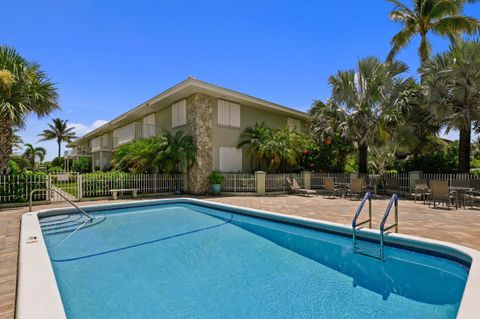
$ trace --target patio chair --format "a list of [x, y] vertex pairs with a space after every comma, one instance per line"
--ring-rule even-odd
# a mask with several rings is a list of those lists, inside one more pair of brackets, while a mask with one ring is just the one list
[[431, 190], [429, 198], [429, 208], [432, 202], [435, 208], [437, 202], [446, 204], [449, 209], [451, 208], [452, 200], [455, 205], [455, 208], [458, 208], [457, 203], [457, 197], [455, 191], [450, 191], [448, 185], [448, 181], [441, 181], [431, 180]]
[[324, 181], [324, 188], [322, 192], [323, 194], [324, 199], [326, 194], [327, 195], [331, 198], [331, 197], [335, 198], [341, 191], [341, 189], [337, 188], [334, 183], [334, 180], [331, 178], [325, 178]]
[[302, 195], [308, 196], [312, 195], [312, 196], [317, 194], [318, 193], [314, 190], [310, 189], [305, 189], [301, 188], [298, 182], [295, 177], [288, 178], [288, 176], [286, 179], [290, 189], [292, 193]]
[[378, 177], [369, 177], [367, 174], [366, 178], [367, 182], [365, 186], [365, 191], [370, 191], [372, 194], [377, 195]]
[[471, 187], [470, 182], [470, 180], [459, 180], [453, 179], [455, 180], [451, 180], [451, 186], [454, 187]]
[[430, 189], [429, 189], [427, 180], [415, 180], [415, 189], [413, 195], [415, 204], [416, 202], [417, 197], [420, 197], [420, 200], [423, 200], [424, 204], [425, 204], [428, 197], [430, 193]]
[[349, 190], [348, 188], [347, 194], [351, 197], [355, 196], [355, 195], [359, 197], [363, 196], [365, 194], [364, 181], [362, 178], [355, 178], [351, 180], [351, 184]]

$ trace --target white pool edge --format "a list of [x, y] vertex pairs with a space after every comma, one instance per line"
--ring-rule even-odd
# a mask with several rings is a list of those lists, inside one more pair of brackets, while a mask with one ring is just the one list
[[[17, 319], [55, 319], [66, 318], [66, 316], [52, 266], [40, 227], [38, 215], [72, 212], [77, 211], [73, 208], [63, 207], [64, 208], [46, 209], [22, 215], [19, 249], [16, 314]], [[457, 317], [462, 319], [477, 318], [480, 311], [480, 252], [467, 247], [451, 243], [402, 234], [388, 234], [385, 239], [387, 243], [393, 243], [425, 250], [451, 256], [471, 263], [465, 288]], [[203, 200], [188, 198], [173, 198], [169, 199], [146, 200], [107, 204], [83, 206], [86, 211], [107, 208], [119, 208], [159, 203], [192, 203], [215, 208], [225, 209], [242, 214], [314, 228], [320, 230], [331, 231], [351, 235], [352, 231], [351, 226], [337, 223], [258, 210]], [[361, 235], [372, 238], [378, 238], [378, 231], [366, 229], [361, 231]]]

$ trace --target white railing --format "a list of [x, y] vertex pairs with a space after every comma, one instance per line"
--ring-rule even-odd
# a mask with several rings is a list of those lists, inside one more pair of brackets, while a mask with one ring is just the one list
[[[30, 192], [34, 189], [46, 189], [49, 181], [48, 175], [44, 174], [36, 174], [3, 175], [0, 175], [0, 203], [28, 202]], [[33, 197], [33, 201], [41, 201], [46, 200], [47, 196], [46, 193], [35, 193]]]
[[110, 190], [115, 189], [138, 189], [138, 193], [143, 194], [151, 194], [173, 192], [179, 190], [184, 190], [184, 184], [183, 186], [184, 174], [138, 174], [116, 173], [90, 173], [90, 174], [81, 174], [81, 197], [100, 197], [111, 196]]
[[288, 177], [294, 177], [298, 182], [300, 187], [303, 187], [303, 181], [301, 175], [297, 173], [290, 173], [270, 174], [267, 173], [265, 181], [265, 192], [285, 192], [290, 191], [290, 186], [287, 180]]
[[333, 178], [335, 183], [350, 183], [351, 181], [351, 174], [349, 173], [312, 173], [311, 176], [311, 188], [314, 189], [319, 189], [324, 187], [324, 182], [325, 178]]
[[231, 173], [224, 173], [224, 180], [222, 184], [222, 192], [256, 192], [256, 178], [255, 174]]

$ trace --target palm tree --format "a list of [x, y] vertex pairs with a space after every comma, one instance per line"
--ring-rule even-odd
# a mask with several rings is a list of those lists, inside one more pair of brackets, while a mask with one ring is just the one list
[[177, 131], [174, 136], [169, 132], [165, 132], [163, 135], [167, 142], [167, 146], [164, 152], [166, 160], [164, 163], [164, 171], [169, 172], [180, 172], [184, 169], [189, 170], [193, 164], [195, 160], [196, 156], [196, 146], [192, 136], [190, 135], [186, 135], [181, 131]]
[[62, 156], [61, 155], [61, 143], [64, 142], [68, 143], [72, 142], [72, 140], [76, 138], [75, 132], [73, 132], [74, 128], [67, 125], [68, 120], [64, 120], [64, 121], [59, 118], [54, 118], [51, 123], [48, 124], [50, 128], [43, 131], [44, 132], [38, 135], [42, 137], [39, 142], [51, 140], [56, 140], [58, 147], [58, 157]]
[[27, 115], [32, 114], [42, 117], [59, 108], [57, 101], [58, 95], [54, 85], [47, 76], [45, 72], [41, 70], [39, 65], [28, 61], [21, 56], [15, 49], [4, 46], [0, 46], [0, 173], [5, 171], [9, 159], [12, 152], [12, 135], [15, 128], [20, 128], [24, 127]]
[[31, 170], [35, 170], [35, 164], [37, 157], [41, 163], [44, 159], [46, 154], [46, 152], [45, 148], [41, 147], [35, 147], [31, 144], [30, 143], [26, 143], [25, 145], [24, 143], [25, 149], [25, 150], [23, 154], [23, 158], [24, 158], [29, 162], [30, 168]]
[[458, 172], [467, 174], [470, 170], [470, 154], [472, 125], [478, 127], [480, 123], [480, 42], [459, 40], [452, 44], [448, 52], [436, 55], [430, 60], [425, 63], [421, 69], [421, 73], [424, 79], [425, 96], [429, 97], [427, 101], [432, 110], [433, 114], [447, 131], [458, 130], [459, 134]]
[[304, 150], [305, 142], [305, 137], [301, 134], [291, 130], [287, 127], [280, 129], [275, 129], [271, 128], [264, 123], [256, 124], [252, 127], [247, 127], [241, 136], [241, 139], [237, 147], [247, 146], [247, 150], [254, 156], [260, 164], [265, 163], [268, 171], [274, 171], [278, 169], [282, 166], [293, 166], [297, 164], [300, 156]]
[[240, 141], [237, 146], [239, 148], [246, 146], [247, 151], [255, 162], [254, 164], [255, 168], [261, 169], [263, 157], [263, 155], [260, 149], [263, 142], [272, 138], [272, 132], [271, 128], [267, 126], [264, 122], [261, 123], [255, 123], [255, 125], [246, 127], [243, 133], [241, 134]]
[[154, 137], [138, 140], [132, 143], [126, 144], [121, 146], [116, 149], [113, 155], [112, 163], [115, 168], [125, 172], [129, 171], [135, 173], [159, 173], [162, 169], [162, 164], [165, 160], [164, 152], [167, 147], [167, 141], [165, 137], [161, 136], [159, 137]]
[[476, 18], [464, 16], [462, 12], [465, 3], [470, 3], [477, 2], [477, 0], [413, 0], [413, 9], [399, 1], [395, 0], [387, 0], [395, 5], [390, 14], [390, 19], [403, 25], [401, 30], [391, 39], [392, 48], [386, 60], [390, 62], [400, 50], [408, 45], [414, 36], [419, 35], [421, 41], [418, 49], [420, 58], [422, 63], [426, 62], [429, 58], [431, 53], [431, 45], [428, 39], [429, 32], [445, 37], [446, 36], [452, 38], [463, 33], [474, 34], [479, 31], [480, 23]]
[[[343, 137], [356, 142], [359, 153], [358, 161], [359, 173], [368, 173], [368, 150], [369, 146], [380, 143], [391, 138], [391, 127], [399, 121], [399, 115], [396, 109], [396, 103], [405, 85], [406, 81], [399, 76], [409, 69], [404, 63], [393, 61], [385, 64], [375, 57], [367, 57], [358, 61], [357, 69], [339, 71], [336, 75], [329, 78], [329, 82], [332, 89], [332, 96], [329, 108], [324, 109], [313, 121], [317, 121], [317, 133], [327, 129], [333, 132], [339, 132]], [[330, 124], [323, 129], [320, 121]]]

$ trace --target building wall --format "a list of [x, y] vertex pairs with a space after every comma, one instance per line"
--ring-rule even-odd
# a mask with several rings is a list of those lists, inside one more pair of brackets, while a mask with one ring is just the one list
[[[223, 126], [218, 124], [218, 99], [214, 99], [213, 110], [213, 170], [219, 170], [220, 166], [220, 162], [219, 149], [221, 146], [236, 147], [241, 140], [241, 135], [248, 126], [253, 126], [257, 123], [265, 122], [269, 127], [281, 129], [287, 125], [287, 120], [288, 116], [270, 111], [243, 105], [240, 108], [240, 128], [229, 127]], [[242, 153], [242, 166], [243, 172], [251, 172], [255, 164], [253, 163], [252, 156], [244, 146]]]
[[[187, 98], [187, 121], [186, 125], [172, 128], [172, 110], [171, 106], [167, 107], [155, 112], [155, 123], [157, 126], [157, 134], [161, 136], [165, 131], [169, 131], [173, 134], [181, 130], [186, 134], [191, 134], [197, 143], [198, 150], [197, 161], [192, 170], [193, 175], [197, 175], [196, 180], [190, 181], [190, 184], [199, 184], [198, 188], [196, 192], [201, 193], [206, 191], [206, 187], [205, 182], [201, 181], [200, 175], [206, 182], [206, 177], [214, 170], [220, 170], [220, 158], [219, 151], [221, 146], [232, 147], [236, 147], [241, 139], [241, 135], [247, 127], [264, 122], [270, 127], [281, 129], [287, 125], [287, 120], [290, 116], [264, 109], [243, 105], [240, 106], [240, 128], [222, 126], [218, 124], [218, 99], [204, 94], [197, 93]], [[242, 153], [242, 172], [250, 172], [255, 168], [253, 163], [252, 156], [244, 146]], [[111, 161], [112, 156], [112, 152], [102, 152], [102, 160], [101, 167], [105, 166], [107, 162]], [[100, 159], [99, 152], [95, 152], [93, 160]], [[305, 123], [301, 120], [301, 129], [305, 129]], [[142, 119], [134, 121], [141, 125]]]

